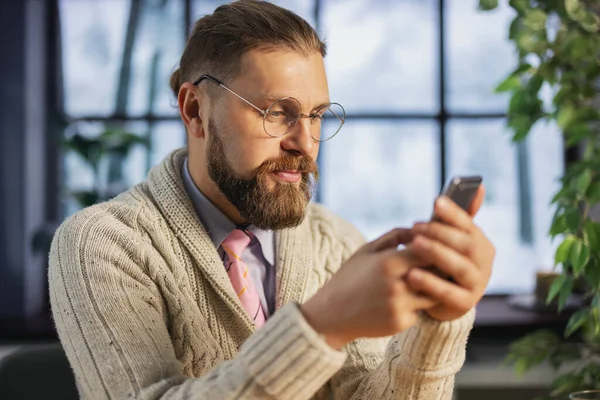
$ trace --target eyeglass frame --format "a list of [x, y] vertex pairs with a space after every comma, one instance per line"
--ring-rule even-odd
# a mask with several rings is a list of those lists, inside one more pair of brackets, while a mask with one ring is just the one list
[[[285, 136], [294, 128], [301, 118], [309, 118], [311, 122], [315, 120], [318, 115], [313, 113], [308, 115], [300, 112], [294, 123], [283, 135], [277, 136], [271, 134], [267, 131], [266, 126], [267, 121], [266, 118], [271, 108], [277, 103], [283, 100], [290, 99], [294, 99], [298, 104], [302, 104], [295, 98], [290, 96], [281, 98], [274, 101], [266, 110], [262, 109], [240, 95], [225, 85], [224, 83], [208, 74], [203, 74], [192, 84], [197, 87], [202, 81], [206, 79], [220, 86], [253, 108], [261, 114], [263, 118], [263, 129], [268, 136], [275, 138], [280, 138]], [[343, 115], [341, 118], [332, 111], [332, 112], [341, 122], [336, 132], [327, 139], [321, 140], [315, 139], [311, 133], [311, 138], [315, 141], [320, 143], [328, 141], [337, 135], [342, 128], [345, 122], [345, 109], [341, 104], [334, 102], [330, 102], [325, 105], [321, 106], [319, 110], [324, 107], [328, 107], [332, 105], [337, 105], [342, 109]]]

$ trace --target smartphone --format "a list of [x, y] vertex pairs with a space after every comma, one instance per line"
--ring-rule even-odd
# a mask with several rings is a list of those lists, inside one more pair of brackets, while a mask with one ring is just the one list
[[[450, 179], [442, 190], [440, 194], [448, 197], [464, 210], [467, 212], [483, 180], [482, 176], [476, 176], [456, 176]], [[434, 212], [431, 219], [436, 221], [437, 219]]]
[[[455, 176], [449, 180], [442, 190], [440, 194], [448, 197], [452, 200], [464, 210], [467, 212], [471, 204], [483, 179], [481, 176]], [[451, 277], [439, 270], [434, 266], [429, 266], [424, 268], [445, 279], [452, 281]], [[437, 219], [434, 212], [431, 218], [433, 220], [441, 221]]]

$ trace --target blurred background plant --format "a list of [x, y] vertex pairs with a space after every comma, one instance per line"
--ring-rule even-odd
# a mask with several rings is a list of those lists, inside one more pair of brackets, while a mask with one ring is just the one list
[[123, 162], [134, 147], [140, 145], [149, 147], [148, 139], [118, 128], [106, 128], [101, 134], [90, 138], [77, 133], [64, 140], [64, 148], [77, 154], [80, 158], [93, 172], [93, 187], [87, 190], [73, 190], [68, 193], [74, 197], [82, 208], [107, 200], [128, 188], [128, 183], [124, 181]]
[[[63, 140], [62, 145], [65, 151], [75, 153], [79, 158], [93, 173], [93, 185], [89, 188], [74, 190], [68, 190], [67, 194], [75, 199], [80, 208], [84, 208], [100, 202], [108, 200], [128, 188], [131, 184], [126, 181], [123, 169], [125, 165], [124, 162], [132, 150], [137, 146], [149, 147], [148, 139], [126, 131], [120, 128], [105, 126], [101, 133], [90, 137], [76, 132]], [[40, 228], [31, 241], [34, 252], [41, 252], [48, 253], [53, 235], [57, 224]]]
[[[555, 266], [560, 267], [559, 274], [553, 281], [548, 292], [547, 305], [556, 302], [557, 311], [562, 311], [571, 295], [578, 286], [583, 298], [583, 305], [571, 315], [562, 335], [550, 330], [540, 330], [525, 336], [511, 344], [507, 360], [521, 376], [535, 366], [547, 362], [557, 371], [551, 391], [546, 398], [561, 398], [577, 390], [600, 389], [600, 224], [591, 217], [590, 211], [600, 200], [600, 115], [599, 108], [600, 56], [600, 0], [509, 0], [509, 5], [518, 13], [510, 25], [509, 36], [518, 53], [518, 64], [512, 73], [497, 86], [497, 92], [510, 92], [507, 123], [513, 133], [513, 140], [520, 143], [538, 120], [555, 121], [562, 132], [566, 146], [578, 148], [579, 160], [568, 165], [562, 180], [562, 186], [552, 200], [555, 212], [549, 236], [561, 241], [555, 254]], [[491, 10], [498, 6], [498, 0], [480, 0], [480, 10]]]

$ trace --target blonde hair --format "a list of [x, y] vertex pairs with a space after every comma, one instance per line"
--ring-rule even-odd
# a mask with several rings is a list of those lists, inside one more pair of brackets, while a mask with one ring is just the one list
[[265, 1], [241, 0], [217, 8], [212, 15], [207, 15], [197, 21], [187, 42], [177, 70], [171, 76], [169, 84], [176, 98], [183, 82], [193, 82], [203, 74], [215, 74], [217, 78], [223, 80], [234, 76], [238, 73], [241, 57], [248, 51], [258, 49], [271, 50], [285, 48], [308, 55], [318, 51], [324, 58], [326, 54], [326, 45], [308, 22], [293, 12]]

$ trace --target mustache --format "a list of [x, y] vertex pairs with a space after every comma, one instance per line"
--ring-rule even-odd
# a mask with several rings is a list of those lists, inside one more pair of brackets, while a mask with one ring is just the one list
[[268, 160], [262, 163], [256, 172], [258, 176], [276, 171], [293, 170], [302, 173], [303, 175], [312, 174], [318, 177], [319, 171], [316, 162], [309, 156], [302, 156], [298, 157], [290, 156], [285, 156], [280, 158]]

